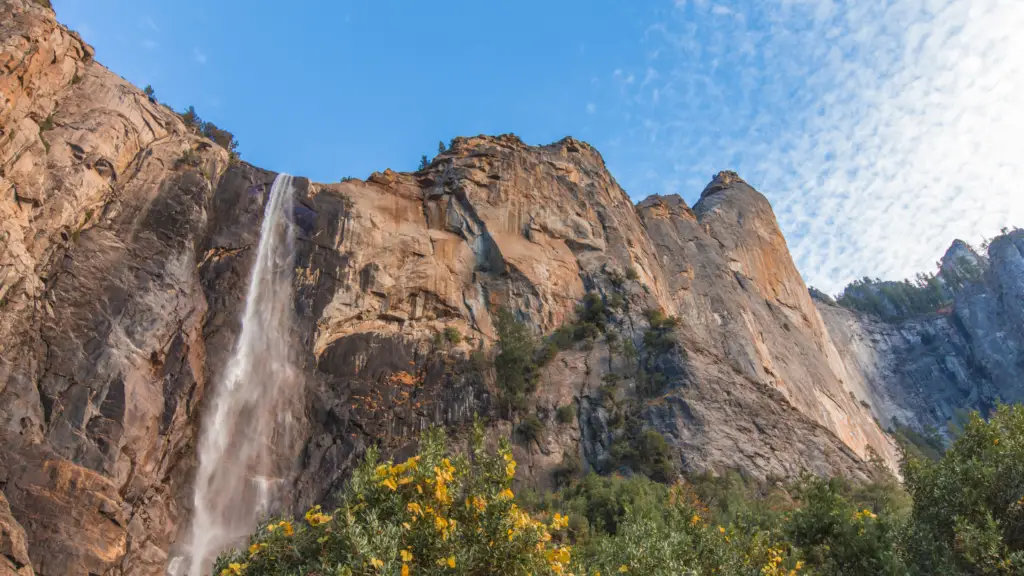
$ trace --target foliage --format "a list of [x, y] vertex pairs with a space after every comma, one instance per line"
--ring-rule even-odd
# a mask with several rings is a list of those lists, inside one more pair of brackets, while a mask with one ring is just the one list
[[534, 414], [529, 414], [521, 420], [517, 428], [517, 433], [523, 441], [527, 443], [539, 441], [545, 427], [544, 423]]
[[661, 310], [651, 309], [647, 309], [645, 314], [650, 326], [644, 335], [644, 343], [646, 348], [655, 353], [664, 353], [670, 350], [674, 347], [675, 343], [671, 336], [672, 331], [677, 327], [679, 323], [678, 318], [671, 316], [666, 316]]
[[897, 423], [893, 431], [893, 436], [904, 452], [910, 456], [917, 459], [939, 460], [946, 449], [942, 438], [934, 428], [929, 427], [923, 433], [906, 426], [901, 425]]
[[818, 289], [813, 286], [809, 286], [808, 290], [811, 297], [818, 300], [834, 306], [838, 304], [835, 299], [826, 293]]
[[376, 451], [371, 450], [345, 490], [338, 509], [328, 513], [318, 505], [309, 510], [302, 521], [283, 519], [269, 522], [251, 537], [249, 549], [228, 554], [217, 560], [214, 575], [281, 576], [297, 574], [394, 575], [505, 574], [563, 574], [572, 562], [570, 547], [555, 543], [553, 536], [565, 530], [567, 522], [560, 514], [545, 522], [539, 521], [518, 507], [509, 486], [517, 468], [506, 443], [494, 454], [483, 449], [482, 432], [478, 427], [472, 445], [472, 458], [448, 453], [444, 434], [436, 429], [423, 435], [420, 454], [402, 463], [379, 463]]
[[639, 275], [635, 267], [630, 266], [626, 268], [625, 276], [629, 281], [634, 281], [639, 279]]
[[445, 153], [446, 149], [447, 149], [443, 141], [439, 141], [438, 146], [438, 153], [441, 154]]
[[146, 85], [143, 91], [144, 93], [151, 102], [156, 102], [155, 92], [154, 88], [150, 85]]
[[517, 499], [509, 489], [517, 467], [505, 442], [494, 454], [482, 449], [482, 428], [476, 428], [468, 456], [449, 453], [442, 433], [435, 430], [423, 435], [420, 454], [401, 464], [381, 463], [372, 449], [343, 492], [340, 509], [329, 513], [315, 506], [302, 521], [274, 520], [252, 535], [249, 550], [230, 553], [217, 562], [217, 575], [347, 574], [365, 576], [383, 574], [642, 574], [646, 575], [717, 574], [732, 576], [935, 576], [1015, 575], [1024, 573], [1024, 408], [1000, 406], [987, 422], [974, 413], [962, 428], [962, 433], [937, 461], [908, 458], [903, 467], [907, 492], [893, 480], [869, 483], [805, 476], [795, 483], [751, 479], [735, 473], [701, 475], [669, 485], [642, 476], [580, 477], [583, 465], [576, 453], [567, 453], [554, 473], [561, 489], [552, 493], [524, 492]]
[[201, 163], [202, 159], [199, 153], [190, 147], [183, 151], [182, 155], [177, 160], [177, 165], [182, 166], [198, 167]]
[[576, 419], [576, 408], [574, 403], [570, 403], [559, 407], [556, 409], [556, 417], [559, 423], [566, 424], [572, 424]]
[[908, 490], [913, 498], [912, 537], [908, 538], [908, 554], [919, 573], [952, 574], [1024, 574], [1024, 406], [998, 406], [988, 422], [975, 413], [963, 427], [963, 433], [938, 461], [911, 459], [906, 462], [903, 470]]
[[428, 157], [426, 155], [422, 155], [418, 169], [420, 171], [424, 170], [429, 167], [430, 162], [429, 161]]
[[227, 150], [233, 159], [237, 157], [237, 151], [238, 143], [231, 132], [221, 129], [211, 122], [206, 121], [201, 123], [201, 132], [205, 137], [210, 139], [223, 148]]
[[[967, 277], [962, 278], [956, 273], [949, 273], [956, 276], [955, 284], [949, 285], [943, 272], [943, 280], [933, 274], [919, 274], [913, 281], [887, 282], [877, 279], [864, 278], [851, 282], [835, 300], [838, 304], [856, 311], [874, 315], [891, 322], [896, 322], [913, 316], [934, 313], [950, 303], [954, 291], [962, 288], [968, 281]], [[977, 270], [977, 278], [982, 274]]]
[[45, 132], [53, 129], [54, 125], [54, 117], [55, 113], [50, 113], [39, 125], [39, 132]]
[[450, 326], [445, 328], [443, 334], [446, 341], [452, 344], [459, 344], [462, 340], [462, 336], [458, 329]]
[[793, 546], [801, 550], [803, 557], [816, 569], [816, 573], [826, 575], [861, 574], [886, 575], [901, 575], [907, 573], [896, 545], [901, 527], [900, 520], [890, 514], [879, 514], [869, 508], [860, 509], [828, 481], [815, 477], [808, 477], [797, 489], [804, 505], [792, 512], [785, 527], [786, 533]]
[[181, 115], [182, 120], [188, 129], [194, 130], [213, 141], [218, 145], [227, 150], [232, 161], [236, 161], [239, 157], [237, 149], [239, 144], [231, 132], [221, 129], [212, 122], [204, 121], [197, 113], [194, 107], [190, 105]]
[[537, 384], [538, 368], [534, 360], [536, 342], [528, 326], [518, 320], [507, 308], [499, 308], [496, 314], [495, 326], [498, 333], [498, 343], [499, 352], [494, 360], [497, 383], [502, 403], [508, 412], [525, 409], [527, 398], [535, 392]]

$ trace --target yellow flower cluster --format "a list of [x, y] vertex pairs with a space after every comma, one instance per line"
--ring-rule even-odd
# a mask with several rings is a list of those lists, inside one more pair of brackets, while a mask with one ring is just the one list
[[854, 520], [860, 521], [866, 518], [875, 519], [877, 518], [877, 515], [872, 512], [868, 509], [864, 509], [864, 510], [856, 512], [853, 516]]
[[249, 557], [252, 558], [259, 554], [263, 550], [267, 548], [267, 543], [254, 543], [248, 549], [249, 553]]
[[329, 523], [332, 519], [332, 516], [322, 513], [320, 505], [316, 505], [305, 514], [305, 518], [308, 524], [314, 527]]
[[291, 523], [283, 520], [275, 524], [271, 524], [266, 527], [268, 532], [273, 532], [280, 529], [285, 536], [292, 536], [294, 533], [294, 529]]
[[568, 525], [569, 517], [556, 512], [552, 520], [551, 527], [554, 530], [560, 530], [566, 528]]
[[552, 569], [555, 574], [565, 574], [571, 560], [571, 554], [569, 546], [563, 546], [548, 550], [545, 555]]
[[783, 562], [782, 553], [783, 555], [783, 550], [779, 548], [769, 548], [767, 551], [769, 558], [766, 564], [762, 567], [761, 572], [762, 576], [785, 576], [786, 574], [785, 568], [782, 566]]
[[243, 563], [231, 563], [228, 567], [223, 569], [220, 573], [220, 576], [239, 576], [243, 575], [246, 568], [247, 568], [247, 564]]

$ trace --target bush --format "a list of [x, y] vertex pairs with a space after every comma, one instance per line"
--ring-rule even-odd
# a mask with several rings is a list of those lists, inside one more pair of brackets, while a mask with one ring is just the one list
[[329, 513], [316, 506], [307, 512], [303, 521], [282, 519], [269, 522], [251, 537], [248, 550], [229, 553], [217, 560], [214, 575], [279, 576], [298, 574], [396, 575], [499, 574], [566, 574], [572, 561], [570, 547], [554, 544], [552, 536], [564, 531], [568, 520], [558, 514], [547, 523], [537, 520], [518, 507], [509, 486], [517, 468], [506, 443], [494, 454], [483, 450], [482, 431], [477, 429], [472, 446], [473, 458], [448, 453], [443, 433], [433, 430], [422, 437], [420, 454], [400, 464], [379, 463], [377, 452], [371, 449], [343, 493], [340, 507]]
[[462, 336], [458, 329], [454, 327], [446, 327], [443, 332], [445, 340], [450, 343], [456, 345], [462, 342]]
[[576, 421], [576, 409], [575, 404], [572, 403], [557, 407], [556, 413], [557, 421], [562, 424], [570, 424]]
[[833, 483], [816, 477], [806, 478], [799, 490], [803, 506], [794, 511], [786, 526], [786, 533], [793, 545], [800, 549], [804, 558], [816, 569], [816, 573], [827, 575], [859, 574], [902, 575], [906, 570], [897, 547], [900, 523], [888, 514], [879, 514], [867, 508], [859, 509], [839, 492]]
[[672, 336], [672, 331], [679, 326], [678, 318], [671, 316], [666, 316], [661, 310], [649, 309], [645, 311], [645, 316], [649, 323], [649, 328], [644, 334], [644, 344], [647, 349], [655, 354], [659, 354], [667, 352], [675, 346], [675, 342]]
[[495, 324], [498, 335], [498, 347], [500, 351], [495, 358], [496, 379], [502, 402], [508, 412], [525, 409], [527, 397], [535, 392], [537, 383], [538, 371], [534, 361], [535, 341], [529, 328], [523, 323], [517, 320], [509, 310], [502, 308], [497, 311]]
[[534, 442], [539, 442], [545, 428], [544, 424], [535, 414], [530, 414], [523, 418], [517, 427], [517, 435], [527, 444]]
[[486, 353], [482, 350], [476, 349], [470, 355], [470, 363], [471, 369], [477, 372], [483, 372], [487, 370], [491, 367], [491, 364], [487, 357]]
[[145, 96], [152, 102], [156, 102], [155, 91], [151, 85], [146, 85], [143, 91]]
[[186, 149], [178, 159], [176, 163], [180, 166], [184, 166], [199, 167], [202, 161], [201, 155], [195, 150], [190, 147]]
[[904, 463], [903, 471], [907, 489], [913, 499], [912, 531], [908, 541], [908, 554], [919, 574], [1017, 574], [1024, 571], [1024, 407], [1000, 405], [987, 423], [975, 412], [964, 426], [962, 434], [938, 461], [910, 458]]
[[637, 271], [634, 267], [631, 266], [626, 268], [626, 278], [631, 281], [635, 281], [639, 279], [639, 275]]
[[429, 161], [427, 156], [426, 155], [422, 155], [418, 169], [420, 171], [424, 170], [429, 167], [430, 162]]

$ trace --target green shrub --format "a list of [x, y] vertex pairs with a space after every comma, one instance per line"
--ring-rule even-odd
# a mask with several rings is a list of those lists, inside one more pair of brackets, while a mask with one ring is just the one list
[[470, 354], [470, 363], [471, 369], [477, 372], [483, 372], [491, 368], [491, 364], [486, 354], [483, 350], [477, 349]]
[[426, 155], [422, 155], [418, 169], [420, 171], [424, 170], [428, 168], [430, 163], [427, 156]]
[[634, 267], [630, 266], [626, 268], [626, 272], [625, 274], [627, 279], [631, 281], [635, 281], [639, 279], [639, 275], [637, 271]]
[[516, 429], [518, 435], [524, 442], [528, 444], [532, 442], [539, 442], [545, 428], [544, 424], [535, 414], [530, 414], [522, 419]]
[[911, 536], [907, 538], [908, 554], [918, 574], [1018, 574], [1024, 572], [1024, 407], [1000, 405], [987, 422], [975, 413], [963, 427], [963, 433], [938, 461], [909, 458], [903, 468], [906, 486], [913, 500]]
[[53, 129], [54, 125], [54, 119], [55, 113], [50, 113], [39, 125], [39, 129], [40, 133], [49, 131]]
[[889, 514], [879, 514], [867, 508], [859, 509], [839, 492], [834, 483], [811, 476], [798, 489], [803, 506], [793, 511], [786, 525], [786, 533], [793, 545], [799, 549], [809, 564], [815, 567], [817, 573], [825, 575], [871, 574], [896, 576], [906, 574], [906, 569], [897, 546], [901, 524]]
[[497, 311], [495, 325], [498, 335], [498, 345], [499, 351], [494, 361], [497, 383], [503, 404], [508, 411], [522, 410], [526, 405], [526, 399], [536, 391], [538, 368], [534, 362], [535, 340], [527, 325], [517, 320], [509, 310], [502, 308]]
[[556, 417], [558, 422], [562, 424], [570, 424], [576, 421], [576, 407], [574, 403], [571, 403], [558, 407], [556, 411]]
[[447, 342], [457, 345], [462, 342], [462, 336], [460, 332], [457, 328], [449, 326], [444, 329], [444, 337]]
[[672, 349], [675, 345], [675, 341], [672, 336], [673, 330], [677, 328], [679, 324], [678, 318], [671, 316], [666, 316], [661, 310], [651, 309], [645, 310], [645, 316], [649, 323], [649, 328], [644, 334], [644, 344], [647, 349], [653, 353], [657, 354], [664, 353]]
[[183, 151], [182, 155], [177, 160], [177, 165], [184, 166], [199, 167], [202, 161], [201, 155], [195, 150], [190, 147]]

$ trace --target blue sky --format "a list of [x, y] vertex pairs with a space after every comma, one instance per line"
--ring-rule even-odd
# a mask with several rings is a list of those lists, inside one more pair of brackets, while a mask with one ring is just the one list
[[53, 0], [59, 18], [97, 48], [97, 59], [138, 86], [152, 84], [161, 100], [178, 109], [193, 103], [200, 115], [237, 134], [243, 158], [255, 164], [328, 182], [387, 168], [410, 170], [451, 136], [513, 132], [531, 144], [545, 144], [572, 134], [600, 149], [612, 173], [636, 201], [655, 193], [679, 193], [692, 204], [715, 171], [733, 168], [770, 198], [800, 270], [809, 282], [834, 293], [851, 278], [867, 275], [898, 279], [929, 268], [956, 236], [975, 243], [1004, 227], [1024, 223], [1024, 200], [1016, 188], [1022, 176], [1019, 136], [1024, 130], [1020, 93], [1024, 95], [1024, 2], [1009, 0], [584, 0], [493, 2], [304, 1], [281, 9], [281, 3], [181, 0], [173, 3], [115, 0]]

